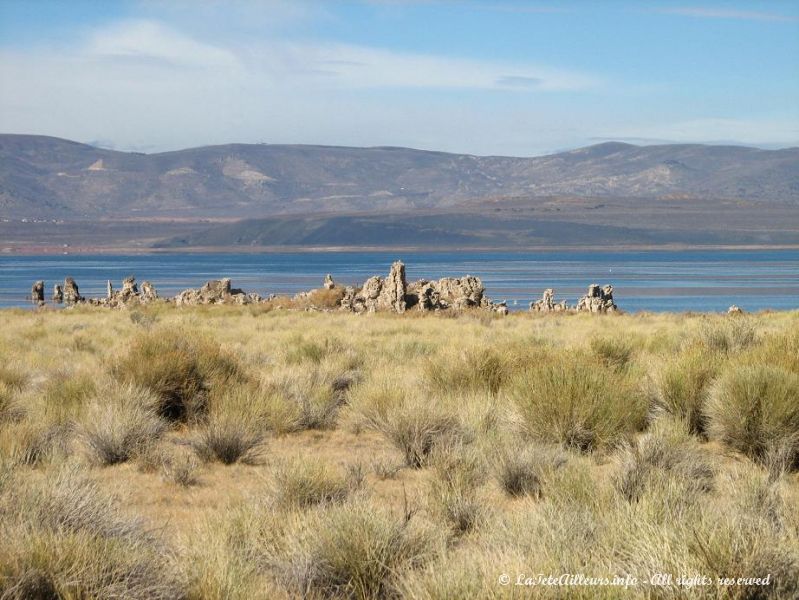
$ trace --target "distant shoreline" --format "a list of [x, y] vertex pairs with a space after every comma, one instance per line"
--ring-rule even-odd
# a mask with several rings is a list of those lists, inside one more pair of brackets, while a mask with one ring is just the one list
[[5, 256], [132, 255], [218, 254], [290, 254], [313, 253], [380, 253], [401, 252], [448, 253], [459, 252], [482, 253], [503, 253], [518, 254], [536, 252], [544, 252], [550, 254], [561, 252], [599, 251], [604, 252], [633, 252], [742, 251], [799, 250], [799, 244], [781, 245], [692, 245], [688, 244], [644, 245], [629, 244], [609, 246], [583, 245], [504, 247], [447, 247], [425, 246], [197, 246], [178, 248], [107, 247], [103, 246], [71, 247], [66, 249], [62, 247], [39, 246], [0, 248], [0, 257]]

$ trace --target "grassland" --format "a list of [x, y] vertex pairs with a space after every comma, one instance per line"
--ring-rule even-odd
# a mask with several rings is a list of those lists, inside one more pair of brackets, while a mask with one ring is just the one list
[[[475, 312], [454, 316], [325, 314], [227, 307], [176, 308], [163, 305], [129, 312], [84, 308], [54, 312], [0, 311], [0, 598], [550, 598], [797, 598], [799, 583], [799, 312], [736, 317], [697, 315], [513, 315], [503, 318]], [[561, 574], [638, 580], [627, 587], [515, 585]], [[720, 582], [719, 578], [767, 578], [768, 586]]]

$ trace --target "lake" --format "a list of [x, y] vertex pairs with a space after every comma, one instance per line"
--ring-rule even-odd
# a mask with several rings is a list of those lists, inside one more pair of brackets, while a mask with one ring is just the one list
[[373, 274], [386, 275], [393, 260], [403, 259], [409, 280], [469, 274], [481, 277], [491, 299], [507, 300], [511, 309], [526, 309], [530, 300], [539, 298], [546, 287], [555, 288], [557, 300], [564, 298], [573, 304], [591, 283], [613, 283], [617, 304], [626, 311], [725, 311], [732, 303], [750, 311], [766, 309], [799, 309], [799, 250], [713, 251], [695, 250], [691, 251], [632, 251], [616, 252], [570, 251], [526, 253], [490, 252], [326, 252], [246, 254], [192, 254], [24, 256], [0, 255], [0, 307], [29, 306], [26, 300], [34, 280], [45, 279], [48, 299], [54, 284], [69, 276], [75, 277], [84, 296], [104, 296], [108, 278], [118, 287], [122, 278], [133, 273], [138, 281], [151, 280], [161, 296], [170, 296], [188, 287], [198, 287], [208, 279], [231, 277], [234, 286], [263, 294], [290, 294], [320, 286], [325, 273], [331, 273], [337, 282], [358, 285]]

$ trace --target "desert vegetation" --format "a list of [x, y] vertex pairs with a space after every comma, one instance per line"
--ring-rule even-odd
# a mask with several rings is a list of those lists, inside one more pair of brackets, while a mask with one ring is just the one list
[[[5, 310], [0, 316], [0, 598], [361, 598], [794, 598], [799, 596], [799, 312], [744, 315], [497, 315], [467, 311], [454, 315], [361, 315], [213, 306], [181, 309], [157, 304], [128, 312], [79, 307], [61, 311]], [[564, 574], [635, 580], [631, 585], [516, 585]], [[767, 585], [737, 583], [736, 578], [766, 579]]]

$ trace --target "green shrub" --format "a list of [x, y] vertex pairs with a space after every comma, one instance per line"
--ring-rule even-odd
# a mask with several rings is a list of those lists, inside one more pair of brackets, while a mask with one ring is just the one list
[[753, 346], [757, 341], [757, 331], [754, 321], [747, 317], [734, 316], [705, 322], [699, 329], [699, 339], [704, 346], [711, 350], [729, 354], [739, 352]]
[[6, 422], [15, 420], [22, 412], [21, 408], [15, 401], [15, 394], [12, 388], [4, 383], [0, 382], [0, 425]]
[[654, 478], [675, 477], [687, 493], [712, 491], [715, 473], [715, 469], [706, 456], [686, 432], [679, 431], [679, 426], [659, 423], [652, 432], [648, 433], [635, 443], [626, 443], [617, 454], [617, 468], [612, 479], [615, 488], [625, 499], [631, 502], [638, 501], [643, 493], [652, 483]]
[[406, 465], [412, 468], [420, 468], [427, 465], [434, 450], [442, 446], [459, 443], [464, 437], [465, 430], [457, 417], [431, 405], [426, 404], [417, 406], [411, 405], [402, 406], [372, 424], [378, 430], [386, 436], [396, 448], [402, 452]]
[[277, 373], [268, 380], [259, 392], [268, 428], [277, 433], [287, 433], [313, 429], [330, 429], [335, 426], [340, 406], [345, 395], [340, 387], [342, 380], [331, 380], [317, 369], [301, 369], [296, 367], [283, 372]]
[[96, 392], [97, 387], [96, 376], [90, 373], [82, 372], [58, 371], [49, 378], [42, 391], [38, 396], [36, 408], [41, 410], [35, 416], [55, 426], [71, 428], [81, 416], [88, 402]]
[[433, 453], [431, 460], [436, 476], [431, 485], [428, 496], [431, 511], [449, 525], [457, 535], [461, 535], [474, 530], [484, 517], [484, 507], [477, 494], [478, 487], [485, 481], [486, 469], [482, 456], [471, 447], [456, 444], [437, 448]]
[[427, 465], [433, 451], [438, 448], [463, 442], [469, 435], [462, 422], [453, 411], [434, 400], [426, 397], [406, 396], [404, 382], [397, 380], [396, 375], [375, 373], [371, 379], [355, 387], [350, 396], [349, 407], [359, 428], [364, 426], [380, 432], [403, 454], [406, 466], [419, 468]]
[[20, 370], [6, 365], [0, 366], [0, 385], [4, 385], [9, 389], [19, 391], [25, 386], [28, 380], [28, 376]]
[[273, 497], [275, 505], [282, 508], [305, 508], [313, 506], [342, 502], [360, 485], [335, 471], [317, 459], [296, 459], [275, 470], [273, 489]]
[[200, 484], [197, 473], [199, 466], [196, 458], [190, 454], [186, 453], [181, 456], [172, 456], [163, 461], [161, 469], [163, 479], [185, 488]]
[[396, 597], [395, 586], [404, 571], [420, 566], [430, 558], [436, 546], [434, 534], [427, 528], [418, 526], [408, 517], [395, 516], [386, 511], [362, 502], [331, 506], [309, 524], [312, 534], [304, 536], [300, 545], [300, 554], [294, 556], [289, 575], [292, 586], [297, 593], [311, 597], [331, 597], [367, 599]]
[[682, 420], [687, 424], [691, 433], [704, 434], [706, 430], [705, 405], [711, 385], [718, 372], [719, 364], [716, 354], [698, 348], [694, 348], [662, 363], [657, 369], [650, 379], [650, 402], [654, 413], [664, 412]]
[[199, 427], [192, 444], [199, 458], [205, 462], [217, 461], [227, 465], [239, 462], [251, 464], [258, 462], [263, 449], [264, 435], [254, 423], [239, 420], [234, 416], [220, 416], [211, 419]]
[[545, 481], [551, 473], [564, 465], [567, 460], [566, 455], [558, 448], [534, 445], [533, 446], [513, 447], [506, 449], [500, 453], [495, 465], [497, 482], [508, 496], [515, 497], [528, 496], [536, 498], [541, 498]]
[[98, 598], [165, 599], [183, 596], [183, 583], [172, 567], [173, 561], [168, 551], [136, 521], [124, 517], [110, 499], [101, 494], [96, 485], [83, 478], [72, 469], [42, 481], [18, 481], [0, 494], [0, 534], [4, 542], [0, 546], [0, 596], [11, 599], [48, 598]]
[[158, 400], [151, 391], [131, 385], [123, 385], [117, 384], [103, 391], [89, 408], [81, 430], [81, 436], [93, 461], [102, 465], [111, 465], [128, 461], [141, 453], [156, 442], [165, 429], [166, 424], [157, 413]]
[[433, 388], [439, 390], [483, 390], [493, 394], [497, 394], [510, 375], [511, 368], [508, 363], [508, 359], [495, 349], [490, 347], [469, 348], [451, 360], [435, 357], [426, 362], [425, 373]]
[[745, 454], [756, 461], [764, 462], [772, 448], [781, 445], [791, 468], [799, 468], [799, 385], [799, 375], [777, 367], [760, 365], [756, 366], [738, 366], [728, 369], [720, 378], [711, 393], [707, 408], [710, 436]]
[[319, 340], [314, 339], [308, 340], [302, 337], [297, 337], [290, 342], [286, 355], [286, 362], [291, 365], [309, 362], [313, 364], [319, 364], [327, 357], [341, 353], [345, 348], [339, 339], [326, 337]]
[[606, 366], [617, 369], [624, 369], [628, 364], [633, 356], [634, 350], [633, 345], [624, 339], [612, 337], [596, 337], [591, 340], [590, 345], [591, 350], [602, 362]]
[[509, 388], [509, 395], [519, 410], [527, 433], [537, 441], [560, 443], [567, 447], [585, 451], [609, 446], [642, 427], [646, 416], [646, 407], [639, 394], [631, 384], [629, 379], [592, 362], [589, 358], [576, 354], [552, 356], [549, 360], [529, 368], [515, 377]]
[[12, 464], [34, 466], [47, 462], [59, 454], [66, 454], [69, 435], [69, 431], [63, 427], [49, 424], [45, 422], [26, 419], [0, 427], [0, 456], [9, 460]]
[[114, 363], [111, 370], [114, 377], [124, 383], [132, 383], [149, 389], [158, 396], [160, 415], [170, 421], [190, 421], [199, 419], [206, 411], [209, 393], [215, 389], [223, 389], [228, 385], [245, 382], [247, 378], [235, 357], [221, 350], [217, 344], [199, 337], [187, 335], [174, 330], [153, 330], [135, 338], [127, 354]]

